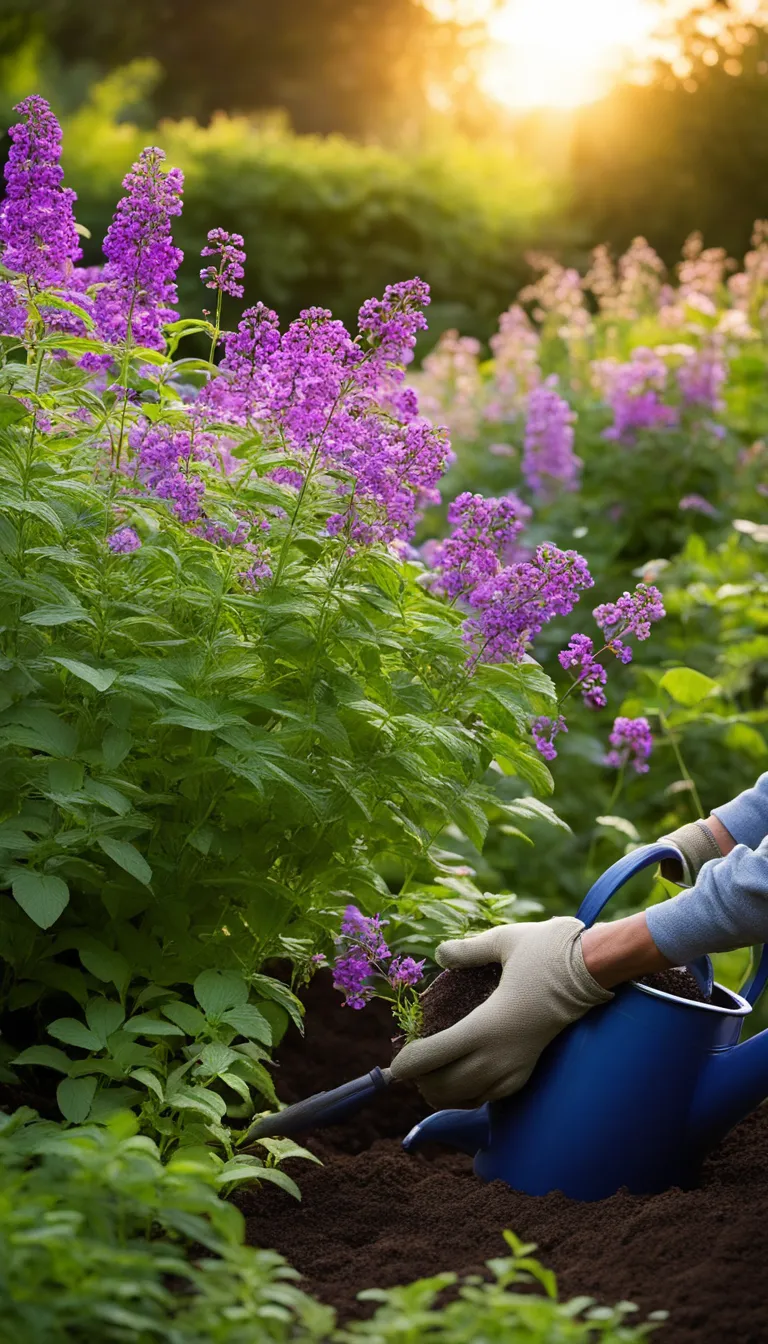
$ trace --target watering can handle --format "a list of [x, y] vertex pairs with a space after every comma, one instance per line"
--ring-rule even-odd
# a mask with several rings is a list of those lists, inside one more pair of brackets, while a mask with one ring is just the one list
[[[620, 859], [598, 878], [584, 898], [577, 912], [577, 918], [590, 928], [613, 895], [634, 875], [645, 868], [666, 858], [679, 858], [679, 850], [671, 844], [662, 841], [637, 848]], [[764, 945], [754, 973], [747, 981], [740, 991], [742, 995], [751, 1005], [755, 1004], [768, 983], [768, 945]]]

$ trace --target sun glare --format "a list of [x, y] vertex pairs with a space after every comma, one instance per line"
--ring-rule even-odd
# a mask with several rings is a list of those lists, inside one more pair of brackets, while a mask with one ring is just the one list
[[598, 99], [627, 59], [644, 55], [660, 11], [651, 0], [509, 0], [487, 17], [492, 44], [482, 81], [488, 93], [513, 108], [551, 107], [573, 107]]

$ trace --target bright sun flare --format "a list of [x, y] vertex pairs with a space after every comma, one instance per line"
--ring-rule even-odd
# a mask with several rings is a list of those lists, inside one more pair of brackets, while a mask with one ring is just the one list
[[482, 82], [489, 93], [510, 107], [573, 107], [599, 98], [628, 56], [643, 55], [660, 11], [650, 0], [508, 0], [504, 6], [489, 15], [488, 27], [494, 46], [490, 52]]

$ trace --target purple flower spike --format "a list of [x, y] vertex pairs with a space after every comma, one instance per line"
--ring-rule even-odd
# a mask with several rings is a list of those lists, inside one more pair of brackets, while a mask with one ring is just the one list
[[607, 680], [607, 671], [595, 658], [592, 638], [582, 634], [574, 634], [567, 647], [557, 656], [563, 669], [574, 669], [576, 673], [576, 681], [585, 703], [589, 707], [595, 709], [606, 707], [607, 701], [603, 688]]
[[640, 642], [650, 637], [650, 625], [666, 615], [660, 591], [653, 585], [639, 583], [633, 594], [626, 592], [613, 603], [602, 604], [593, 611], [594, 620], [609, 642], [617, 643], [618, 648], [614, 650], [623, 661], [631, 661], [621, 655], [622, 643], [616, 639], [617, 634], [635, 635]]
[[548, 761], [554, 760], [557, 756], [557, 752], [554, 746], [554, 740], [559, 733], [569, 731], [564, 717], [560, 715], [556, 720], [545, 716], [541, 716], [533, 722], [531, 729], [534, 745], [544, 759]]
[[127, 193], [119, 202], [103, 246], [107, 262], [103, 271], [103, 286], [98, 292], [95, 303], [97, 325], [103, 338], [114, 343], [130, 339], [149, 348], [163, 349], [162, 326], [175, 318], [174, 306], [177, 301], [175, 276], [184, 254], [172, 242], [170, 219], [182, 212], [183, 174], [177, 169], [163, 172], [164, 151], [150, 146], [144, 150], [122, 183]]
[[200, 278], [208, 288], [235, 297], [242, 297], [244, 292], [243, 286], [237, 282], [244, 276], [245, 251], [243, 249], [243, 237], [237, 233], [229, 233], [222, 229], [214, 229], [208, 232], [208, 245], [202, 249], [201, 257], [214, 256], [219, 258], [218, 264], [213, 264], [200, 270]]
[[616, 718], [609, 740], [612, 750], [605, 756], [605, 764], [616, 769], [631, 764], [636, 773], [641, 774], [647, 773], [649, 769], [648, 761], [653, 747], [653, 739], [647, 718], [639, 717], [634, 719], [620, 716]]
[[417, 961], [411, 957], [404, 956], [393, 958], [388, 969], [387, 978], [392, 988], [413, 987], [419, 982], [423, 975], [424, 959]]
[[564, 399], [556, 392], [557, 378], [553, 377], [531, 392], [528, 402], [522, 465], [523, 476], [530, 489], [538, 496], [549, 496], [559, 488], [568, 491], [576, 490], [581, 462], [573, 451], [575, 414]]
[[124, 527], [113, 533], [107, 540], [108, 547], [114, 554], [129, 554], [140, 548], [142, 542], [135, 530], [129, 527]]
[[370, 960], [357, 948], [355, 948], [337, 959], [334, 969], [334, 987], [345, 994], [345, 1005], [354, 1009], [362, 1009], [372, 996], [374, 990], [367, 982], [373, 970]]
[[498, 500], [464, 492], [449, 506], [448, 521], [454, 525], [451, 536], [431, 548], [430, 563], [434, 573], [431, 584], [434, 590], [451, 599], [465, 597], [483, 581], [497, 574], [502, 564], [502, 557], [511, 551], [518, 536], [531, 515], [531, 510], [513, 494]]
[[534, 638], [555, 615], [568, 615], [579, 599], [581, 591], [594, 585], [585, 559], [575, 551], [563, 551], [548, 542], [538, 547], [532, 559], [507, 566], [492, 578], [479, 583], [470, 595], [469, 602], [477, 613], [465, 622], [464, 637], [473, 650], [471, 661], [490, 662], [521, 661]]
[[58, 285], [66, 279], [81, 254], [73, 211], [76, 196], [73, 190], [61, 186], [63, 171], [60, 164], [62, 134], [59, 124], [45, 99], [34, 95], [23, 100], [14, 110], [20, 114], [22, 120], [8, 130], [12, 144], [5, 167], [6, 195], [0, 207], [0, 242], [3, 264], [10, 270], [24, 274], [39, 290]]

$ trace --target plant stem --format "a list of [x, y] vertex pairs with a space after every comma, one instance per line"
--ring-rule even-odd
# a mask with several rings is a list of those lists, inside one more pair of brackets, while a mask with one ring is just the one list
[[698, 819], [704, 819], [705, 815], [701, 799], [694, 781], [685, 763], [679, 748], [677, 739], [666, 718], [664, 712], [660, 709], [658, 713], [660, 725], [673, 750], [681, 775], [688, 785], [698, 814]]

